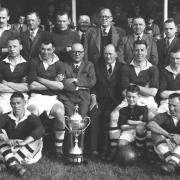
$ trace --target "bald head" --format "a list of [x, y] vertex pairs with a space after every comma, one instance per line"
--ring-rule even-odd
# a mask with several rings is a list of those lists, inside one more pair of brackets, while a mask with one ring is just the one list
[[72, 46], [71, 56], [73, 61], [76, 63], [77, 63], [83, 60], [84, 56], [84, 49], [82, 44], [78, 43], [74, 43]]

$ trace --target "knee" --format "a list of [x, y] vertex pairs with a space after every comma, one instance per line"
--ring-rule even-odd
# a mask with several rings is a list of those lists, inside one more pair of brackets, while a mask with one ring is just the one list
[[111, 111], [110, 118], [110, 126], [112, 127], [116, 127], [118, 123], [119, 115], [119, 111], [113, 111], [112, 113]]
[[152, 135], [152, 138], [153, 144], [157, 144], [162, 141], [166, 140], [166, 139], [163, 135], [159, 135], [154, 133], [152, 133], [151, 137]]
[[41, 115], [40, 114], [40, 113], [37, 107], [33, 105], [29, 106], [26, 108], [33, 114], [37, 116]]
[[145, 126], [143, 125], [139, 125], [137, 126], [136, 127], [136, 135], [137, 135], [141, 136], [145, 134], [146, 130]]
[[118, 147], [122, 147], [128, 145], [130, 143], [126, 140], [119, 140], [118, 145]]

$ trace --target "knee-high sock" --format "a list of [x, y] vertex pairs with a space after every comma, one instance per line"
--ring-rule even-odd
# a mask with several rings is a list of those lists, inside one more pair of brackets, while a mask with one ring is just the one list
[[147, 131], [145, 145], [148, 152], [153, 153], [154, 151], [152, 140], [151, 133], [151, 131]]
[[142, 134], [141, 135], [136, 133], [135, 142], [135, 146], [139, 149], [143, 148], [145, 144], [146, 137], [146, 133]]
[[9, 144], [5, 143], [4, 143], [0, 145], [0, 152], [2, 155], [5, 161], [8, 165], [8, 166], [12, 166], [16, 164], [17, 162], [17, 160], [14, 156], [12, 152], [11, 147]]
[[120, 131], [119, 127], [110, 127], [109, 131], [110, 143], [110, 148], [113, 149], [111, 148], [116, 148], [118, 145], [118, 140], [120, 136]]
[[54, 134], [55, 132], [55, 147], [58, 148], [62, 148], [64, 139], [65, 131], [65, 129], [61, 129], [59, 130], [55, 130]]

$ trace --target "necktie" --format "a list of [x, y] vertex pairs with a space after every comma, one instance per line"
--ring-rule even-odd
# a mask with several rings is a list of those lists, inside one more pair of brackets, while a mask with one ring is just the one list
[[79, 66], [78, 65], [74, 65], [74, 71], [73, 69], [74, 73], [78, 73], [79, 69]]
[[23, 28], [21, 24], [19, 27], [19, 32], [22, 33], [23, 32]]
[[108, 71], [109, 77], [112, 73], [112, 65], [111, 64], [107, 65], [109, 66]]
[[167, 48], [168, 50], [170, 46], [170, 42], [167, 38], [166, 43]]
[[85, 32], [83, 32], [81, 38], [81, 43], [84, 47], [85, 41]]
[[137, 37], [137, 41], [141, 40], [139, 34]]
[[31, 41], [33, 41], [35, 36], [34, 31], [30, 31], [30, 37]]
[[106, 29], [104, 27], [103, 32], [103, 36], [108, 36], [108, 33]]

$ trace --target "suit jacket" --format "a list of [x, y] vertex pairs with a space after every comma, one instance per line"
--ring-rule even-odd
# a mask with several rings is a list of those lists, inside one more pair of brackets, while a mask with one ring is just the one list
[[95, 93], [97, 97], [98, 102], [109, 101], [113, 101], [114, 104], [118, 104], [120, 103], [122, 99], [121, 90], [121, 72], [123, 64], [122, 64], [117, 61], [116, 62], [116, 63], [111, 76], [110, 77], [107, 71], [106, 63], [102, 61], [100, 62], [99, 60], [95, 66], [96, 71], [96, 75], [97, 81], [95, 86], [92, 91], [92, 93]]
[[[19, 26], [18, 22], [17, 24], [12, 24], [12, 29], [16, 30], [16, 31], [20, 32]], [[22, 32], [28, 31], [26, 30], [28, 29], [26, 24], [23, 24], [22, 28]]]
[[[124, 63], [130, 64], [130, 63], [134, 57], [133, 52], [134, 47], [133, 46], [135, 40], [134, 39], [134, 35], [132, 34], [123, 38], [122, 41], [119, 41], [118, 50], [118, 57], [119, 61]], [[144, 40], [146, 41], [148, 45], [148, 49], [146, 58], [154, 65], [157, 65], [158, 63], [158, 56], [157, 47], [155, 42], [152, 37], [149, 36], [145, 34], [143, 34], [142, 40]]]
[[[92, 63], [96, 63], [100, 58], [101, 46], [101, 28], [99, 27], [94, 27], [89, 29], [86, 34], [87, 38], [87, 43], [85, 45], [85, 50], [88, 60], [94, 62]], [[117, 47], [119, 39], [125, 36], [125, 31], [121, 28], [119, 27], [111, 26], [112, 38], [112, 44], [116, 47]]]
[[159, 70], [163, 69], [168, 65], [170, 64], [169, 55], [170, 51], [175, 48], [178, 48], [176, 49], [180, 48], [180, 39], [176, 37], [175, 37], [171, 43], [168, 49], [167, 50], [166, 40], [165, 38], [158, 41], [157, 42], [157, 46], [159, 58], [159, 62], [158, 64]]
[[39, 52], [39, 48], [41, 44], [41, 42], [51, 38], [50, 35], [51, 34], [47, 32], [42, 30], [39, 27], [39, 29], [32, 43], [32, 41], [31, 41], [29, 37], [30, 35], [28, 30], [22, 33], [21, 34], [21, 39], [23, 47], [22, 54], [22, 55], [25, 59], [29, 61], [29, 60], [38, 56]]
[[90, 104], [90, 89], [95, 85], [96, 81], [95, 71], [94, 66], [91, 62], [86, 61], [82, 61], [80, 65], [78, 73], [76, 74], [74, 71], [73, 63], [71, 61], [69, 62], [65, 62], [61, 73], [62, 74], [66, 77], [65, 78], [64, 80], [70, 78], [77, 78], [77, 86], [89, 88], [89, 90], [80, 90], [82, 89], [72, 92], [71, 90], [71, 92], [66, 90], [62, 91], [59, 95], [59, 99], [63, 101], [64, 100], [68, 100], [73, 102], [82, 101], [85, 103]]

